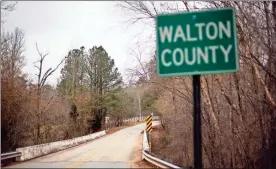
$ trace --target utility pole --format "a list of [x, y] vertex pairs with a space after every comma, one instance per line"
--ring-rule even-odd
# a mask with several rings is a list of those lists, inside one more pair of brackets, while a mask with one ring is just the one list
[[142, 116], [141, 109], [141, 101], [140, 94], [138, 94], [138, 100], [139, 108], [140, 120]]
[[142, 116], [141, 107], [141, 98], [140, 94], [141, 90], [140, 89], [140, 85], [137, 85], [135, 90], [137, 98], [138, 98], [138, 107], [139, 111], [138, 109], [140, 118], [140, 120]]

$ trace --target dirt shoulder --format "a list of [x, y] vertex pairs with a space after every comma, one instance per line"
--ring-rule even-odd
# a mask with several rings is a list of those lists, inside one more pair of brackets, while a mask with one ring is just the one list
[[158, 168], [148, 162], [144, 160], [142, 160], [142, 154], [143, 134], [141, 133], [138, 137], [136, 145], [138, 145], [136, 149], [134, 151], [130, 162], [131, 166], [131, 168]]
[[[159, 126], [153, 126], [153, 130], [151, 134], [152, 151], [151, 153], [156, 157], [164, 160], [164, 151], [167, 144], [165, 139], [164, 138], [165, 134], [165, 130], [163, 129], [161, 125], [157, 125]], [[137, 145], [139, 145], [137, 149], [134, 154], [133, 159], [131, 162], [132, 164], [132, 168], [157, 168], [157, 167], [144, 160], [142, 160], [142, 146], [143, 134], [141, 133], [138, 140]]]

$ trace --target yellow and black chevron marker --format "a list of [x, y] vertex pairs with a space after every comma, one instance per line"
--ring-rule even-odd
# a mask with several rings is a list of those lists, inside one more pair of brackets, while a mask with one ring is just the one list
[[147, 116], [145, 120], [146, 122], [146, 131], [148, 132], [152, 132], [152, 116], [150, 115], [148, 116]]

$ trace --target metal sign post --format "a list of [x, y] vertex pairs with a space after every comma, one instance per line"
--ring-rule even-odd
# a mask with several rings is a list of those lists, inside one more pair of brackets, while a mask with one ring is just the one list
[[193, 118], [193, 130], [194, 140], [193, 138], [194, 144], [194, 165], [195, 169], [201, 169], [202, 167], [202, 139], [201, 120], [201, 98], [200, 91], [201, 93], [200, 80], [200, 75], [193, 75], [193, 107], [194, 111]]

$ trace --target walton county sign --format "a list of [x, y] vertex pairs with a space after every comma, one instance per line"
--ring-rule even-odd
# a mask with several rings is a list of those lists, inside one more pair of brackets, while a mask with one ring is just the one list
[[161, 15], [157, 16], [156, 22], [157, 28], [156, 27], [157, 47], [157, 68], [159, 76], [195, 75], [196, 74], [207, 74], [229, 72], [233, 72], [238, 70], [237, 41], [235, 17], [235, 13], [233, 9], [229, 8], [214, 10], [171, 14]]

